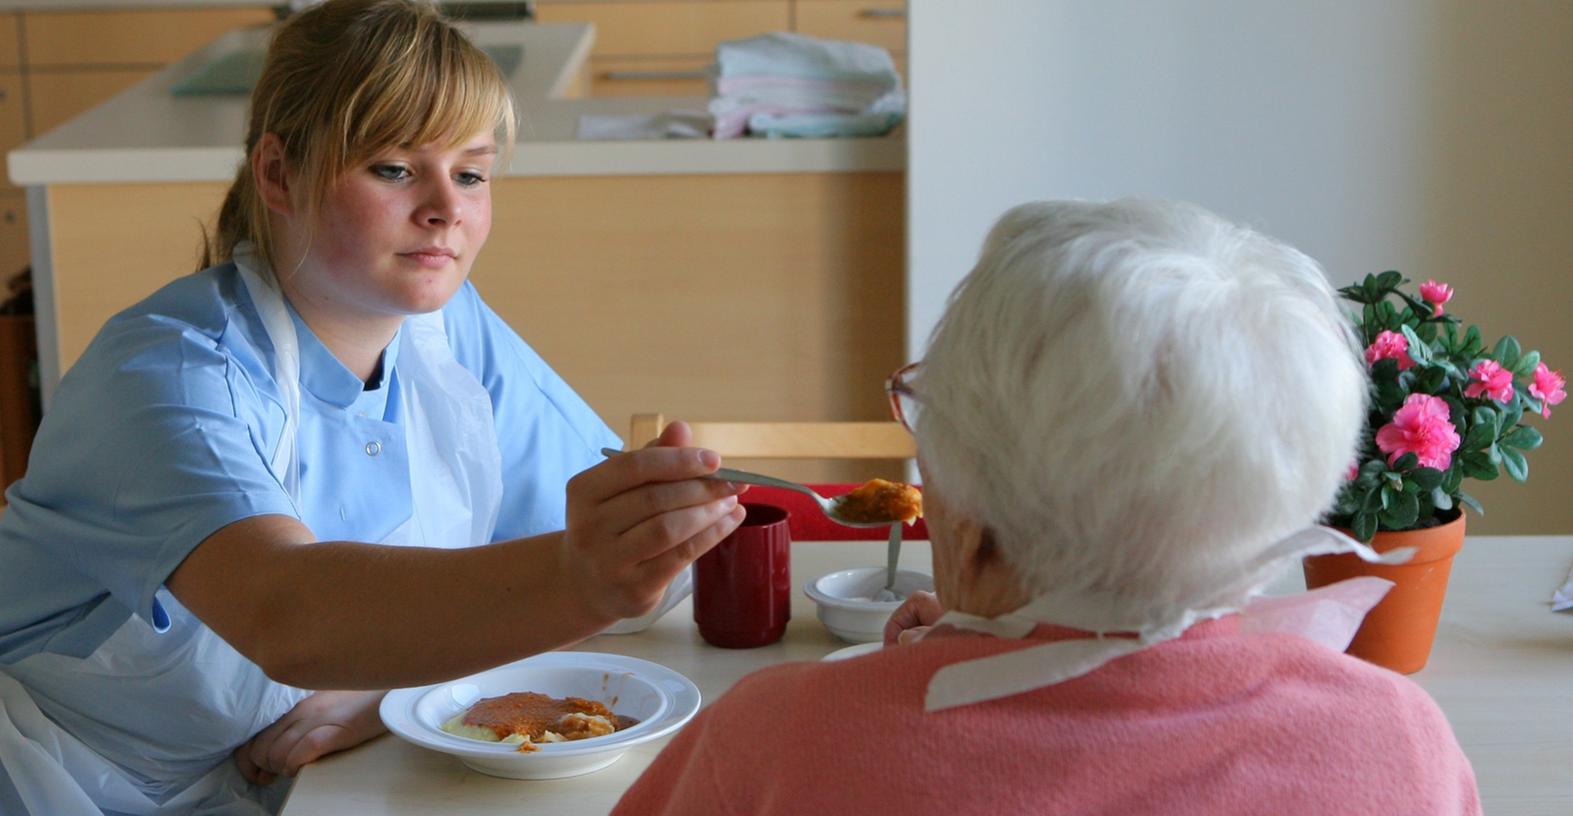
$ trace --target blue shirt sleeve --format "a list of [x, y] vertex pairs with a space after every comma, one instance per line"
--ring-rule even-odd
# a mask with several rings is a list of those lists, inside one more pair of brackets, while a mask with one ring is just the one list
[[[224, 326], [202, 328], [164, 316], [144, 313], [111, 320], [63, 380], [37, 436], [27, 475], [8, 492], [10, 506], [0, 521], [0, 597], [0, 662], [43, 647], [42, 643], [97, 611], [121, 613], [98, 616], [117, 626], [127, 609], [154, 622], [154, 594], [190, 551], [213, 532], [241, 518], [273, 513], [298, 517], [297, 509], [267, 467], [267, 459], [282, 427], [283, 410], [265, 395], [272, 392], [271, 376], [263, 380], [223, 341]], [[106, 632], [72, 632], [82, 644], [46, 647], [66, 653], [89, 651]], [[211, 278], [188, 286], [213, 286]]]
[[484, 303], [473, 285], [467, 282], [444, 310], [444, 319], [456, 359], [472, 372], [490, 393], [501, 453], [504, 495], [493, 540], [499, 541], [564, 529], [566, 517], [566, 483], [572, 476], [604, 460], [601, 447], [622, 448], [621, 440], [573, 389], [504, 321]]

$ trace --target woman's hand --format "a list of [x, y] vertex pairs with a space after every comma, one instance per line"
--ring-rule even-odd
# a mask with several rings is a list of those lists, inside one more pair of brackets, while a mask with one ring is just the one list
[[686, 566], [732, 532], [742, 522], [745, 512], [736, 499], [742, 486], [700, 477], [715, 472], [721, 459], [714, 451], [688, 447], [692, 434], [685, 423], [671, 423], [659, 438], [643, 449], [618, 455], [577, 475], [568, 483], [567, 527], [562, 537], [561, 564], [567, 586], [575, 590], [588, 617], [607, 623], [644, 614], [658, 603], [668, 583]]
[[314, 693], [297, 704], [280, 719], [260, 732], [234, 752], [234, 758], [243, 775], [257, 785], [270, 785], [279, 776], [293, 777], [303, 766], [325, 755], [358, 745], [386, 731], [378, 713], [379, 704], [386, 691], [324, 691]]
[[905, 645], [921, 639], [929, 629], [945, 612], [935, 593], [920, 591], [913, 592], [893, 613], [884, 628], [883, 639], [885, 645]]

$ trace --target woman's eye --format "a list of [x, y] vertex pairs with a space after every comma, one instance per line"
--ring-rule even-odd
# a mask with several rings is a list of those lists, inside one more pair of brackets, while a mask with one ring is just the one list
[[410, 174], [409, 169], [401, 165], [389, 164], [373, 165], [372, 172], [385, 180], [394, 181], [398, 181], [407, 178]]

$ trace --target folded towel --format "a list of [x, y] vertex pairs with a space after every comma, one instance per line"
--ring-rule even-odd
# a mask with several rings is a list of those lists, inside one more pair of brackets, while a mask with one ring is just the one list
[[899, 77], [889, 54], [884, 48], [862, 43], [826, 40], [788, 32], [773, 32], [749, 38], [719, 43], [717, 50], [717, 68], [720, 77], [759, 76], [781, 76], [813, 79], [892, 80], [899, 86]]
[[714, 138], [734, 138], [751, 130], [758, 135], [815, 137], [880, 135], [894, 127], [904, 117], [905, 99], [899, 75], [887, 50], [872, 45], [819, 39], [786, 32], [778, 32], [722, 43], [718, 46], [712, 97], [708, 107], [715, 119]]

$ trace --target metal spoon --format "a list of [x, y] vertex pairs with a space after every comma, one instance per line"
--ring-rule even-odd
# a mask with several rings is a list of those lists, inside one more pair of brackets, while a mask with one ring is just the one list
[[873, 601], [886, 602], [900, 600], [901, 596], [894, 591], [894, 586], [902, 536], [902, 525], [899, 521], [890, 525], [890, 532], [887, 550], [887, 570], [885, 586], [874, 596]]
[[[704, 478], [788, 489], [804, 494], [814, 499], [826, 516], [835, 522], [844, 526], [858, 528], [884, 527], [891, 524], [891, 520], [869, 522], [848, 520], [837, 512], [846, 497], [825, 498], [807, 486], [786, 480], [745, 471], [727, 468], [721, 468]], [[602, 454], [611, 457], [622, 452], [603, 447]], [[895, 535], [899, 538], [899, 530]]]

